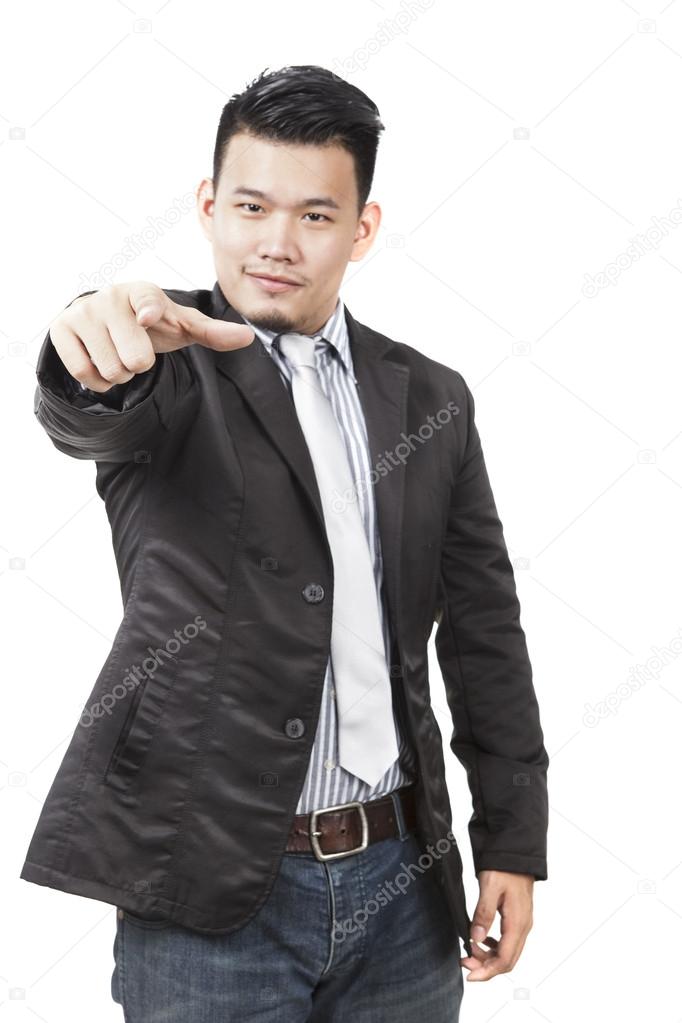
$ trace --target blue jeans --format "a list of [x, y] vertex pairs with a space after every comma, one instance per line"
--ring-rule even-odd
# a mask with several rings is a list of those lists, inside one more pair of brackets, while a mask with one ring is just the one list
[[206, 935], [167, 921], [144, 921], [126, 912], [117, 922], [111, 995], [123, 1007], [125, 1023], [350, 1023], [458, 1023], [463, 990], [460, 947], [443, 896], [430, 867], [420, 868], [418, 860], [422, 850], [413, 832], [405, 832], [401, 823], [401, 835], [370, 844], [364, 851], [333, 861], [319, 862], [312, 853], [284, 853], [272, 891], [255, 916], [239, 930], [225, 935]]

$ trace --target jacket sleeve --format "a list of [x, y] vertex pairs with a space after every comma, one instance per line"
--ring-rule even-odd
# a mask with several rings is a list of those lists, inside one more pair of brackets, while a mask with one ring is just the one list
[[548, 762], [524, 631], [520, 623], [520, 609], [514, 577], [487, 472], [474, 415], [475, 407], [472, 393], [459, 373], [465, 401], [457, 425], [463, 432], [464, 453], [452, 487], [446, 532], [442, 551], [435, 644], [454, 726], [450, 747], [465, 768], [472, 797], [473, 812], [468, 827], [476, 873], [485, 869], [527, 873], [539, 880], [547, 879], [546, 842], [548, 819], [547, 786]]
[[198, 384], [185, 349], [157, 354], [154, 366], [124, 383], [112, 386], [107, 392], [101, 393], [84, 388], [66, 369], [55, 349], [48, 331], [39, 354], [36, 370], [38, 382], [34, 395], [34, 413], [57, 449], [74, 458], [117, 462], [147, 459], [147, 445], [183, 421], [187, 421], [198, 392]]

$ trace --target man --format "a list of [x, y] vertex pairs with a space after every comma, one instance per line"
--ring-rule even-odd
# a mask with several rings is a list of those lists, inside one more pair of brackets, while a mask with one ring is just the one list
[[[470, 980], [486, 980], [515, 966], [532, 923], [532, 883], [546, 878], [547, 758], [512, 571], [478, 436], [471, 392], [460, 373], [356, 321], [340, 300], [339, 289], [348, 262], [362, 260], [375, 240], [382, 210], [368, 200], [382, 122], [367, 95], [319, 66], [297, 66], [262, 75], [226, 105], [219, 124], [212, 176], [197, 191], [200, 224], [212, 246], [217, 280], [212, 290], [178, 291], [136, 281], [77, 297], [53, 323], [38, 358], [35, 414], [60, 452], [96, 461], [96, 483], [111, 525], [124, 606], [123, 619], [46, 800], [20, 876], [118, 907], [112, 994], [129, 1019], [315, 1021], [345, 1020], [441, 1021], [458, 1019], [464, 966]], [[480, 893], [472, 920], [468, 915], [445, 778], [441, 736], [429, 700], [427, 641], [436, 621], [436, 647], [454, 727], [450, 746], [467, 771], [474, 809], [469, 828]], [[499, 911], [501, 940], [488, 934]]]

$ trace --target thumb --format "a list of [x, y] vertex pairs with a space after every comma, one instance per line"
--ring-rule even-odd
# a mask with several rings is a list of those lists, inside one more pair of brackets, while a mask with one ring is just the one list
[[128, 300], [138, 323], [145, 328], [156, 325], [163, 315], [167, 306], [167, 297], [161, 289], [150, 283], [145, 282], [140, 285], [136, 283], [131, 284], [128, 291]]
[[210, 317], [191, 307], [182, 307], [179, 319], [182, 326], [190, 341], [211, 349], [219, 351], [248, 346], [255, 338], [255, 333], [247, 324], [231, 322]]
[[489, 897], [480, 896], [472, 919], [472, 923], [470, 935], [473, 940], [479, 942], [483, 941], [489, 934], [494, 922], [496, 910], [496, 903]]

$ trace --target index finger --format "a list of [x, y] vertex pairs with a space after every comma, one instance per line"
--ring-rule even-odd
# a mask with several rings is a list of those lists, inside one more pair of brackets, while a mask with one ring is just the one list
[[186, 333], [192, 341], [201, 345], [218, 351], [247, 346], [255, 339], [255, 332], [246, 324], [217, 319], [207, 316], [194, 307], [180, 307], [181, 311], [178, 315], [179, 322]]

